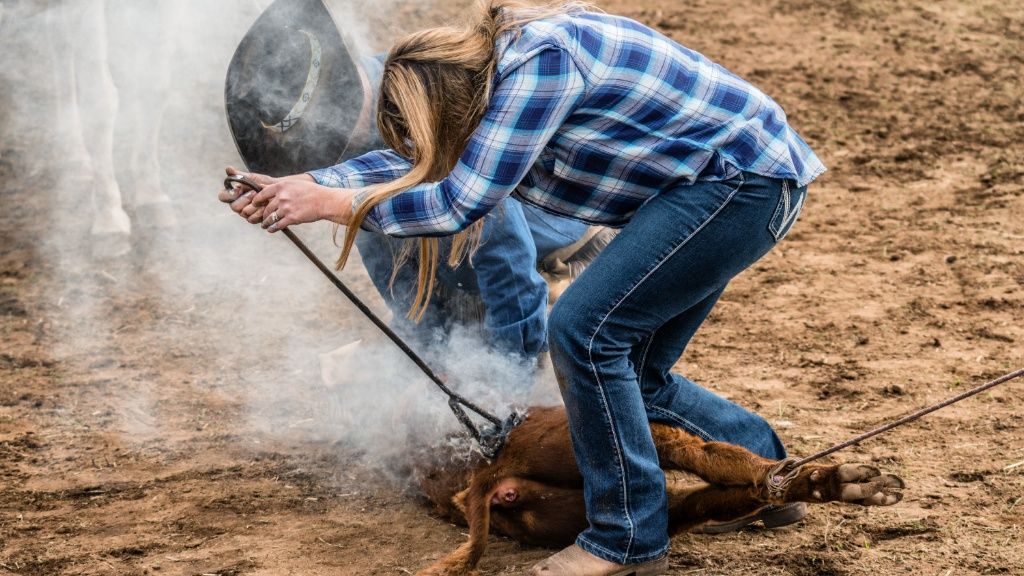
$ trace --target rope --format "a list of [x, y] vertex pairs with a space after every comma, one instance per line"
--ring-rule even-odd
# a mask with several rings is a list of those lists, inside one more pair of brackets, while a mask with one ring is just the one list
[[800, 468], [796, 464], [796, 458], [786, 458], [775, 465], [769, 472], [766, 479], [766, 487], [769, 498], [781, 501], [784, 497], [789, 488], [790, 484], [794, 481], [800, 472]]
[[1024, 369], [1019, 369], [956, 396], [926, 407], [896, 420], [814, 454], [789, 464], [787, 468], [794, 469], [850, 446], [857, 444], [867, 439], [918, 419], [930, 413], [946, 407], [996, 386], [1017, 378], [1024, 376]]
[[[337, 275], [320, 260], [296, 234], [286, 227], [282, 232], [361, 312], [405, 353], [413, 362], [449, 399], [448, 405], [456, 417], [467, 429], [480, 446], [485, 456], [492, 459], [503, 446], [505, 437], [510, 430], [522, 420], [522, 415], [514, 414], [503, 421], [450, 389], [429, 365], [396, 333], [381, 319], [353, 292], [349, 289]], [[257, 192], [262, 191], [262, 186], [244, 177], [235, 175], [225, 178], [224, 185], [226, 189], [231, 189], [231, 184], [236, 183], [246, 186]], [[476, 426], [463, 408], [470, 410], [491, 423], [493, 427], [482, 430]]]

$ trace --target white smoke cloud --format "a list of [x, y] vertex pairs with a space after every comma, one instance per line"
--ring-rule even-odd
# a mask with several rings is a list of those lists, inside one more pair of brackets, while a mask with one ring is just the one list
[[[76, 360], [130, 356], [132, 361], [149, 362], [138, 350], [124, 350], [118, 335], [130, 334], [159, 343], [152, 356], [154, 370], [172, 354], [187, 358], [201, 347], [204, 376], [193, 385], [196, 398], [214, 391], [225, 370], [246, 382], [246, 428], [277, 438], [333, 440], [367, 454], [366, 465], [389, 466], [401, 461], [411, 446], [433, 443], [460, 429], [440, 393], [391, 342], [384, 338], [280, 235], [270, 235], [241, 221], [214, 197], [225, 164], [241, 165], [226, 125], [223, 98], [224, 77], [234, 49], [265, 4], [249, 0], [205, 1], [106, 0], [110, 66], [121, 110], [131, 110], [141, 89], [153, 104], [117, 125], [115, 150], [121, 158], [132, 153], [123, 145], [132, 135], [160, 123], [158, 147], [159, 178], [154, 171], [134, 180], [118, 177], [128, 204], [145, 186], [163, 185], [179, 225], [175, 230], [155, 231], [135, 226], [130, 255], [113, 261], [94, 261], [89, 252], [92, 207], [88, 190], [96, 184], [75, 127], [74, 90], [67, 76], [75, 38], [67, 36], [69, 0], [44, 4], [5, 0], [0, 25], [0, 153], [22, 179], [37, 179], [51, 209], [49, 231], [38, 250], [53, 270], [52, 324], [59, 333], [55, 356]], [[513, 403], [525, 404], [533, 376], [508, 360], [486, 352], [477, 333], [460, 332], [430, 355], [437, 371], [451, 376], [455, 388], [503, 418]], [[371, 54], [384, 49], [394, 34], [431, 23], [413, 18], [390, 25], [385, 16], [401, 9], [417, 15], [424, 4], [394, 0], [331, 0], [328, 5], [360, 53]], [[118, 424], [128, 442], [160, 438], [168, 422], [160, 417], [158, 379], [142, 379], [129, 396], [117, 399]], [[332, 262], [337, 255], [327, 224], [300, 227], [299, 231], [324, 261]], [[341, 275], [385, 317], [389, 316], [357, 260]], [[358, 353], [349, 358], [331, 352], [360, 338]], [[169, 38], [170, 54], [153, 55], [158, 38]], [[556, 401], [550, 381], [533, 400]], [[74, 0], [79, 11], [97, 0]], [[137, 309], [119, 310], [125, 301], [137, 304]], [[98, 30], [78, 29], [77, 34], [99, 34]]]

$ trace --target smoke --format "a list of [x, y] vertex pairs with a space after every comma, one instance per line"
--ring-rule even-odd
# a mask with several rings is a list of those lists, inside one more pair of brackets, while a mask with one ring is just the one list
[[[243, 403], [244, 431], [276, 439], [336, 443], [364, 456], [363, 465], [393, 469], [414, 449], [443, 441], [460, 428], [442, 396], [392, 344], [381, 336], [285, 239], [246, 224], [215, 199], [224, 165], [242, 166], [224, 119], [224, 76], [235, 48], [267, 2], [178, 0], [67, 0], [48, 3], [2, 0], [0, 28], [0, 154], [22, 185], [37, 188], [48, 208], [48, 222], [39, 228], [37, 249], [49, 273], [47, 302], [56, 343], [53, 355], [84, 372], [74, 377], [87, 381], [109, 365], [131, 366], [140, 376], [109, 398], [125, 442], [165, 442], [182, 419], [173, 417], [173, 408], [215, 398]], [[504, 418], [514, 404], [527, 404], [535, 375], [511, 360], [485, 350], [478, 332], [458, 331], [429, 352], [429, 360], [464, 394]], [[328, 5], [359, 54], [371, 55], [385, 49], [395, 34], [438, 22], [423, 17], [435, 9], [416, 0], [331, 0]], [[96, 244], [110, 240], [96, 234], [95, 212], [105, 209], [103, 198], [116, 188], [133, 226], [126, 254], [113, 258], [96, 258]], [[102, 121], [116, 109], [112, 175], [102, 174], [102, 160], [88, 149], [94, 143], [79, 129]], [[382, 315], [391, 317], [356, 259], [341, 276]], [[328, 224], [298, 229], [324, 261], [333, 262], [337, 253]], [[170, 367], [190, 375], [188, 384], [163, 389], [160, 375]], [[107, 72], [102, 72], [96, 47], [105, 40]], [[105, 73], [115, 90], [102, 89]], [[356, 348], [338, 349], [359, 340]], [[237, 381], [246, 386], [239, 397]]]

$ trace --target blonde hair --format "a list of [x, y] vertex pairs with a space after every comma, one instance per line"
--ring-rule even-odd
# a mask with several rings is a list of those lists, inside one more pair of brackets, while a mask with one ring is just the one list
[[[372, 187], [355, 211], [346, 231], [337, 265], [339, 269], [346, 263], [360, 226], [370, 210], [385, 200], [422, 183], [439, 181], [447, 177], [458, 161], [472, 133], [478, 126], [489, 103], [498, 57], [494, 44], [501, 34], [515, 31], [530, 21], [587, 8], [582, 2], [529, 3], [518, 0], [477, 0], [475, 17], [469, 25], [461, 27], [445, 26], [414, 33], [398, 41], [391, 50], [385, 62], [376, 122], [384, 142], [397, 153], [412, 160], [412, 168], [407, 174], [393, 181]], [[419, 238], [418, 243], [419, 266], [417, 292], [407, 317], [421, 320], [433, 292], [440, 252], [438, 238]], [[448, 260], [449, 265], [456, 266], [479, 246], [483, 223], [482, 218], [465, 230], [454, 235]]]

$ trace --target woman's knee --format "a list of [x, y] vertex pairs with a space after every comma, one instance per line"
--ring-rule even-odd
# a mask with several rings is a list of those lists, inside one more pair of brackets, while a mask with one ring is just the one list
[[551, 311], [548, 321], [548, 341], [553, 360], [562, 357], [578, 357], [583, 351], [582, 337], [580, 333], [580, 326], [582, 319], [579, 315], [581, 311], [566, 294], [556, 302]]
[[618, 323], [612, 322], [586, 298], [573, 298], [571, 290], [557, 301], [549, 317], [548, 330], [549, 346], [553, 362], [560, 363], [566, 366], [585, 364], [605, 370], [611, 370], [624, 360], [630, 350], [629, 335], [617, 328]]

